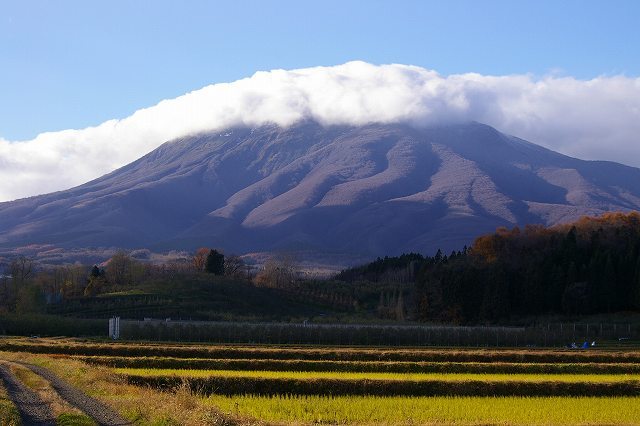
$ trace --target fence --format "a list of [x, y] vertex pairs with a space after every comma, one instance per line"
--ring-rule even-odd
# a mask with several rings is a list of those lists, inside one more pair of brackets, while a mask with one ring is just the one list
[[122, 320], [120, 334], [122, 338], [132, 340], [182, 341], [217, 343], [304, 344], [335, 345], [396, 346], [454, 346], [487, 347], [563, 346], [574, 342], [627, 339], [637, 339], [640, 335], [638, 326], [627, 324], [549, 324], [532, 327], [506, 327], [476, 326], [470, 327], [446, 326], [398, 325], [372, 325], [264, 323], [212, 322], [190, 321], [152, 320], [140, 321]]
[[556, 323], [552, 324], [542, 324], [532, 328], [537, 332], [542, 345], [546, 346], [560, 343], [579, 342], [588, 342], [602, 340], [608, 341], [615, 340], [619, 341], [636, 340], [640, 339], [640, 328], [637, 324], [623, 323]]

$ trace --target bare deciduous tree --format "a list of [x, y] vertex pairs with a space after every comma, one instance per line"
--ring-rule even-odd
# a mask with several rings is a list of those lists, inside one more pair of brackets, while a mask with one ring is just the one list
[[233, 255], [226, 256], [224, 262], [224, 275], [237, 278], [244, 276], [245, 272], [244, 266], [245, 266], [244, 262], [240, 256], [231, 254]]
[[14, 285], [19, 286], [25, 283], [32, 275], [34, 271], [34, 261], [31, 259], [24, 256], [20, 256], [12, 261], [10, 265], [10, 271]]
[[144, 265], [132, 258], [125, 251], [117, 251], [108, 262], [106, 269], [107, 280], [110, 284], [119, 285], [123, 285], [132, 284], [139, 280], [145, 273]]
[[259, 286], [284, 289], [293, 285], [298, 276], [298, 268], [292, 257], [287, 255], [279, 255], [268, 260], [265, 264], [263, 270], [256, 274], [255, 283]]

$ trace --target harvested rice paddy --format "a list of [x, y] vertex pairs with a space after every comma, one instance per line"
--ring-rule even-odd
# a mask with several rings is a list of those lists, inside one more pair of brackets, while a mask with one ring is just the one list
[[[160, 344], [37, 339], [0, 340], [0, 348], [15, 354], [25, 354], [81, 382], [84, 376], [99, 378], [103, 390], [95, 395], [122, 407], [122, 413], [139, 425], [161, 424], [190, 425], [213, 424], [343, 424], [366, 425], [448, 424], [459, 425], [627, 425], [640, 424], [640, 352], [636, 346], [627, 350], [613, 349], [570, 350], [559, 348], [471, 349], [449, 348], [389, 348], [316, 346]], [[11, 404], [3, 404], [0, 391], [0, 409], [11, 411]], [[93, 382], [86, 381], [87, 392], [91, 391]], [[146, 404], [156, 408], [140, 411]]]
[[204, 402], [214, 405], [227, 413], [251, 417], [278, 423], [373, 424], [445, 424], [468, 425], [485, 424], [567, 425], [638, 424], [640, 417], [640, 397], [601, 398], [585, 397], [576, 398], [568, 397], [378, 397], [356, 396], [335, 397], [319, 396], [292, 396], [284, 395], [272, 397], [252, 396], [211, 396]]
[[355, 380], [383, 380], [406, 381], [442, 381], [461, 382], [470, 381], [545, 382], [549, 381], [578, 383], [585, 382], [604, 382], [609, 383], [633, 381], [640, 381], [640, 374], [556, 374], [552, 375], [538, 374], [487, 374], [407, 373], [336, 372], [292, 371], [261, 371], [215, 370], [163, 369], [115, 368], [115, 372], [120, 374], [145, 377], [168, 376], [191, 378], [223, 377], [236, 378], [289, 379], [309, 380], [320, 379]]

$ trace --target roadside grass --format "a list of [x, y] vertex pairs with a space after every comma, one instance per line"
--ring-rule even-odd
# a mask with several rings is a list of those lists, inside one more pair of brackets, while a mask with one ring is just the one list
[[18, 426], [21, 424], [19, 414], [17, 409], [9, 397], [1, 381], [0, 382], [0, 426]]
[[96, 426], [96, 423], [91, 419], [85, 415], [79, 414], [72, 414], [66, 413], [58, 416], [56, 420], [56, 426]]
[[231, 370], [204, 370], [182, 369], [155, 369], [115, 368], [114, 372], [125, 375], [146, 377], [169, 376], [191, 378], [224, 377], [238, 378], [285, 379], [312, 380], [317, 379], [360, 380], [426, 381], [441, 381], [462, 382], [471, 381], [546, 382], [550, 381], [575, 383], [586, 382], [592, 383], [599, 382], [614, 383], [640, 380], [640, 374], [556, 374], [552, 375], [536, 374], [506, 374], [438, 373], [388, 373], [372, 372], [292, 371], [253, 371]]
[[305, 423], [379, 425], [413, 424], [494, 425], [524, 424], [529, 425], [626, 425], [637, 424], [640, 417], [640, 397], [603, 398], [583, 397], [578, 398], [566, 397], [371, 397], [355, 396], [339, 397], [317, 396], [284, 396], [273, 397], [253, 396], [211, 396], [205, 399], [206, 403], [218, 407], [225, 413], [255, 417], [269, 422], [293, 424]]
[[60, 377], [89, 395], [107, 404], [137, 425], [151, 426], [170, 425], [199, 426], [204, 424], [211, 425], [238, 425], [252, 423], [247, 420], [231, 418], [221, 414], [218, 409], [209, 405], [202, 404], [200, 398], [192, 394], [186, 386], [177, 386], [166, 391], [160, 391], [144, 387], [139, 387], [127, 384], [124, 380], [106, 368], [88, 365], [75, 360], [50, 358], [46, 356], [23, 353], [14, 353], [0, 352], [0, 359], [27, 362], [46, 367]]

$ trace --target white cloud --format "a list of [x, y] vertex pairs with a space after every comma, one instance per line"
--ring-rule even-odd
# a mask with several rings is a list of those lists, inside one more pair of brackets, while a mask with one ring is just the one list
[[485, 76], [474, 73], [444, 76], [420, 67], [401, 65], [374, 65], [362, 62], [350, 62], [340, 66], [259, 72], [248, 78], [231, 83], [215, 84], [141, 110], [122, 120], [110, 120], [95, 127], [40, 134], [34, 140], [15, 142], [0, 139], [0, 200], [8, 200], [67, 188], [88, 181], [136, 159], [168, 140], [193, 133], [243, 124], [251, 126], [272, 122], [285, 126], [303, 118], [311, 118], [326, 124], [356, 124], [403, 121], [422, 124], [467, 120], [474, 120], [491, 125], [502, 131], [580, 158], [613, 160], [640, 167], [640, 78], [617, 76], [580, 80], [569, 77], [550, 76], [539, 78], [529, 75]]

